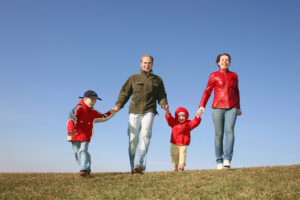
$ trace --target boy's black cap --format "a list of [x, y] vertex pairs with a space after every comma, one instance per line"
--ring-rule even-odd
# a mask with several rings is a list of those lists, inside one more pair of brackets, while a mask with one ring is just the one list
[[102, 100], [102, 99], [98, 97], [97, 93], [91, 90], [89, 90], [85, 92], [83, 97], [78, 97], [82, 99], [82, 98], [87, 97], [93, 99], [95, 99]]

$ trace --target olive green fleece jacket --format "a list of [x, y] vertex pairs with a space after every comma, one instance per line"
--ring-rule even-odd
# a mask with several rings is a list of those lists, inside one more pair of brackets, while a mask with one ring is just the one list
[[129, 113], [139, 114], [143, 114], [148, 112], [152, 112], [157, 114], [156, 105], [156, 100], [162, 106], [167, 105], [167, 97], [162, 79], [158, 76], [152, 73], [152, 69], [148, 74], [146, 71], [141, 70], [140, 73], [130, 76], [121, 89], [116, 105], [120, 108], [124, 106], [130, 97], [132, 96], [130, 105], [129, 109]]

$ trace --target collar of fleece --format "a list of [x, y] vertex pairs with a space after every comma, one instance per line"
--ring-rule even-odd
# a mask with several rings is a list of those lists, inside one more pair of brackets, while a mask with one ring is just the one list
[[84, 109], [88, 110], [93, 108], [88, 107], [84, 102], [83, 99], [79, 101], [76, 106], [81, 105], [83, 108], [84, 106]]
[[189, 115], [189, 113], [186, 108], [182, 107], [180, 107], [176, 109], [175, 114], [175, 119], [178, 120], [178, 114], [181, 112], [185, 112], [186, 116], [185, 122], [186, 120], [187, 122]]

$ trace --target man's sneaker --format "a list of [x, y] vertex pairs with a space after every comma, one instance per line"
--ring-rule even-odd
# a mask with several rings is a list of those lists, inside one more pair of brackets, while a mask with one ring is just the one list
[[185, 166], [181, 165], [179, 166], [179, 170], [184, 171], [184, 167]]
[[133, 170], [134, 173], [143, 174], [143, 170], [141, 166], [142, 165], [136, 165], [134, 169]]
[[223, 166], [227, 168], [228, 168], [232, 167], [230, 165], [230, 161], [228, 160], [224, 160], [223, 162]]
[[218, 163], [217, 165], [217, 169], [220, 170], [221, 170], [225, 167], [223, 167], [223, 163]]

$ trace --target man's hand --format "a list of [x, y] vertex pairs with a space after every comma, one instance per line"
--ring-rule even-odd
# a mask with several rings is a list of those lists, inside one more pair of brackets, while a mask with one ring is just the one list
[[167, 105], [161, 107], [165, 110], [165, 111], [169, 109], [168, 103]]

